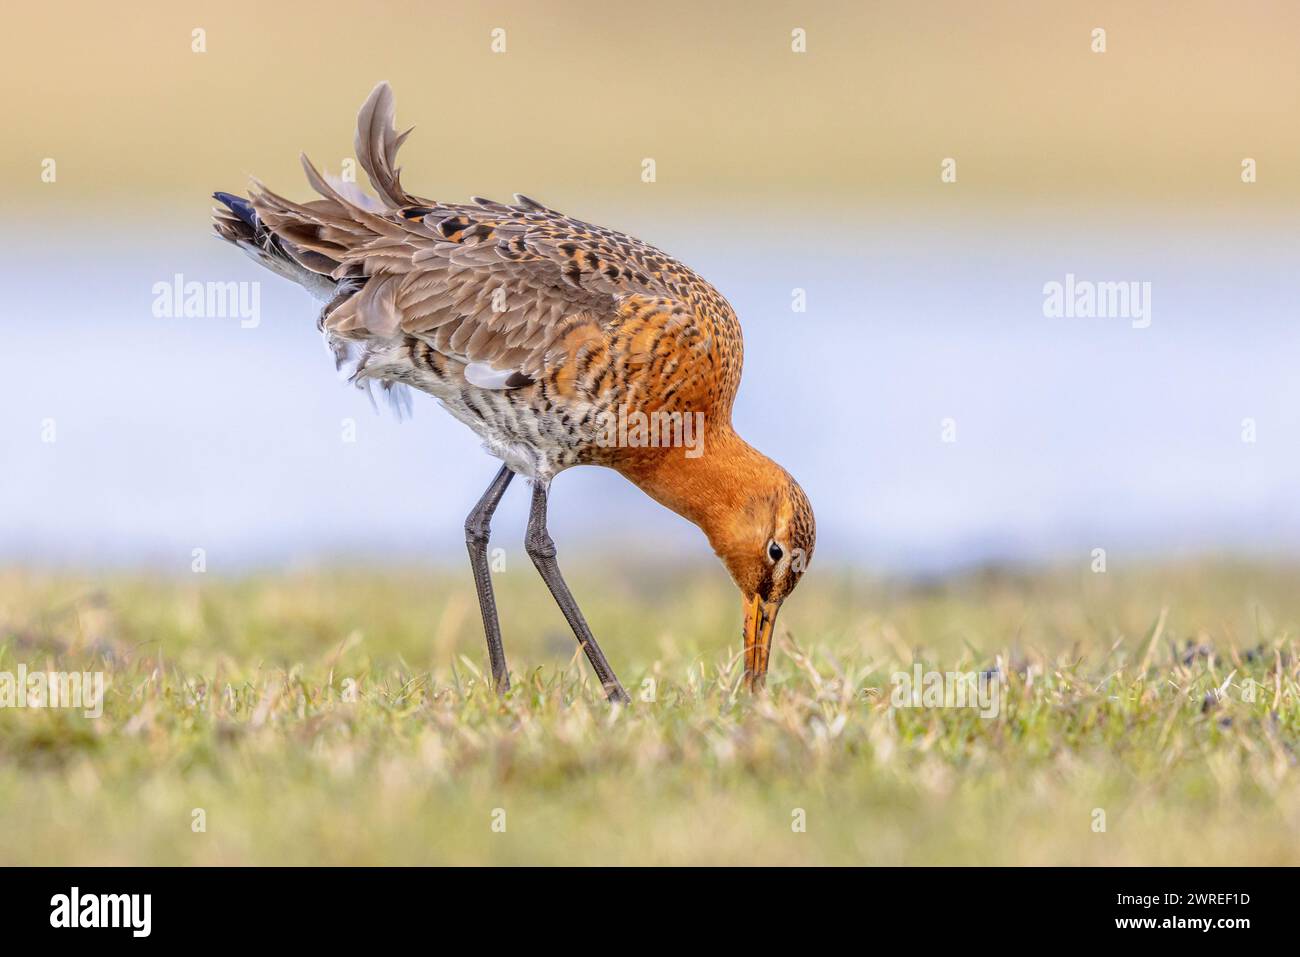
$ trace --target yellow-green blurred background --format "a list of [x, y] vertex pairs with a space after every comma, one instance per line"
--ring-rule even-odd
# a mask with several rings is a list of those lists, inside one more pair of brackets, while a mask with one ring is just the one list
[[[388, 78], [398, 93], [399, 119], [420, 128], [404, 152], [412, 188], [447, 197], [543, 189], [556, 204], [590, 203], [594, 197], [636, 202], [642, 157], [659, 161], [655, 204], [707, 202], [702, 217], [730, 204], [762, 203], [779, 219], [807, 201], [855, 212], [884, 204], [1126, 206], [1134, 203], [1172, 210], [1232, 206], [1243, 197], [1235, 170], [1244, 155], [1260, 159], [1259, 211], [1300, 200], [1300, 9], [1288, 2], [758, 2], [619, 4], [596, 2], [235, 3], [21, 4], [7, 10], [3, 60], [5, 148], [0, 169], [10, 201], [28, 211], [134, 202], [188, 207], [196, 182], [232, 184], [253, 170], [269, 183], [296, 184], [299, 149], [335, 167], [351, 141], [353, 112], [376, 80]], [[948, 155], [959, 159], [961, 189], [953, 197], [938, 190], [937, 162]], [[47, 190], [39, 180], [39, 160], [60, 159], [59, 188]], [[807, 53], [791, 53], [791, 30], [806, 30]], [[206, 30], [206, 53], [191, 52], [191, 30]], [[1107, 52], [1092, 53], [1090, 33], [1105, 28]], [[490, 50], [494, 28], [505, 29], [506, 53]], [[816, 228], [793, 217], [788, 228]]]
[[[310, 299], [209, 236], [210, 192], [243, 190], [251, 174], [292, 197], [307, 198], [298, 151], [335, 172], [351, 154], [355, 110], [378, 79], [394, 84], [399, 124], [417, 127], [401, 154], [408, 189], [444, 200], [529, 194], [576, 217], [629, 231], [683, 258], [729, 297], [746, 328], [746, 369], [735, 420], [748, 439], [788, 467], [808, 490], [820, 520], [819, 557], [908, 572], [992, 561], [1084, 560], [1095, 546], [1144, 556], [1300, 553], [1300, 383], [1294, 376], [1300, 294], [1300, 10], [1294, 3], [592, 3], [57, 3], [14, 5], [2, 35], [4, 231], [0, 243], [6, 347], [24, 358], [3, 378], [0, 495], [39, 506], [0, 514], [0, 555], [15, 561], [188, 565], [193, 546], [226, 556], [226, 568], [334, 555], [460, 558], [460, 520], [493, 471], [470, 433], [422, 400], [408, 426], [372, 413], [362, 395], [336, 385], [319, 347]], [[556, 489], [555, 517], [571, 546], [646, 549], [709, 560], [699, 534], [607, 472], [577, 470]], [[1152, 284], [1152, 323], [1044, 318], [1042, 288], [1065, 278]], [[260, 284], [260, 323], [155, 317], [151, 289], [174, 279]], [[523, 528], [522, 498], [508, 499], [499, 527]], [[957, 182], [940, 181], [945, 158], [956, 160]], [[340, 443], [342, 421], [353, 420], [356, 442]], [[57, 423], [57, 443], [41, 441], [44, 422]], [[1256, 163], [1257, 182], [1242, 182], [1244, 159]], [[1095, 28], [1105, 29], [1106, 52], [1093, 52]], [[641, 180], [645, 158], [655, 160], [655, 182]], [[939, 440], [950, 420], [958, 441]]]

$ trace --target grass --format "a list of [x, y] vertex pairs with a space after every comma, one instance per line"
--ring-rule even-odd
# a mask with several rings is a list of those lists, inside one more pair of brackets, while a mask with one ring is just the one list
[[[1221, 564], [1076, 574], [982, 573], [927, 586], [899, 586], [817, 567], [783, 614], [769, 693], [755, 700], [738, 691], [739, 602], [719, 569], [639, 569], [633, 574], [574, 564], [570, 577], [598, 636], [637, 702], [617, 712], [600, 700], [560, 616], [524, 561], [495, 576], [516, 688], [502, 701], [484, 687], [485, 654], [468, 574], [434, 569], [339, 570], [238, 579], [0, 571], [0, 669], [104, 670], [108, 686], [102, 718], [62, 709], [0, 709], [0, 864], [595, 864], [1300, 864], [1296, 634], [1300, 625], [1296, 569]], [[1006, 686], [996, 718], [957, 708], [892, 708], [891, 675], [916, 661], [933, 670], [998, 670]]]

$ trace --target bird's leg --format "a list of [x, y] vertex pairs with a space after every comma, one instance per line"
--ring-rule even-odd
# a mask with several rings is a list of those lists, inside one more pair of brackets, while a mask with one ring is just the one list
[[494, 688], [499, 694], [509, 689], [509, 680], [487, 555], [491, 518], [514, 474], [507, 466], [503, 466], [465, 521], [465, 535], [479, 601], [490, 661]]
[[526, 550], [552, 594], [601, 682], [608, 699], [612, 702], [629, 702], [630, 698], [617, 678], [595, 639], [562, 576], [556, 558], [556, 548], [546, 528], [547, 486], [545, 482], [538, 480], [534, 484], [531, 510], [526, 537]]

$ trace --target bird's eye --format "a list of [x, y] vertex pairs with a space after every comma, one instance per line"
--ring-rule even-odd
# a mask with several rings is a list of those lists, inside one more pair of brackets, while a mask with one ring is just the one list
[[768, 549], [768, 555], [772, 562], [778, 562], [783, 556], [783, 551], [780, 545], [774, 541], [770, 541]]

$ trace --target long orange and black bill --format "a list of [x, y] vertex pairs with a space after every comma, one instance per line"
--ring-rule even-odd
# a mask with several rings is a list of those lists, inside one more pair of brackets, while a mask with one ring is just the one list
[[764, 687], [768, 668], [771, 642], [776, 618], [781, 602], [765, 602], [756, 594], [746, 601], [744, 631], [745, 663], [745, 685], [751, 690], [760, 690]]

